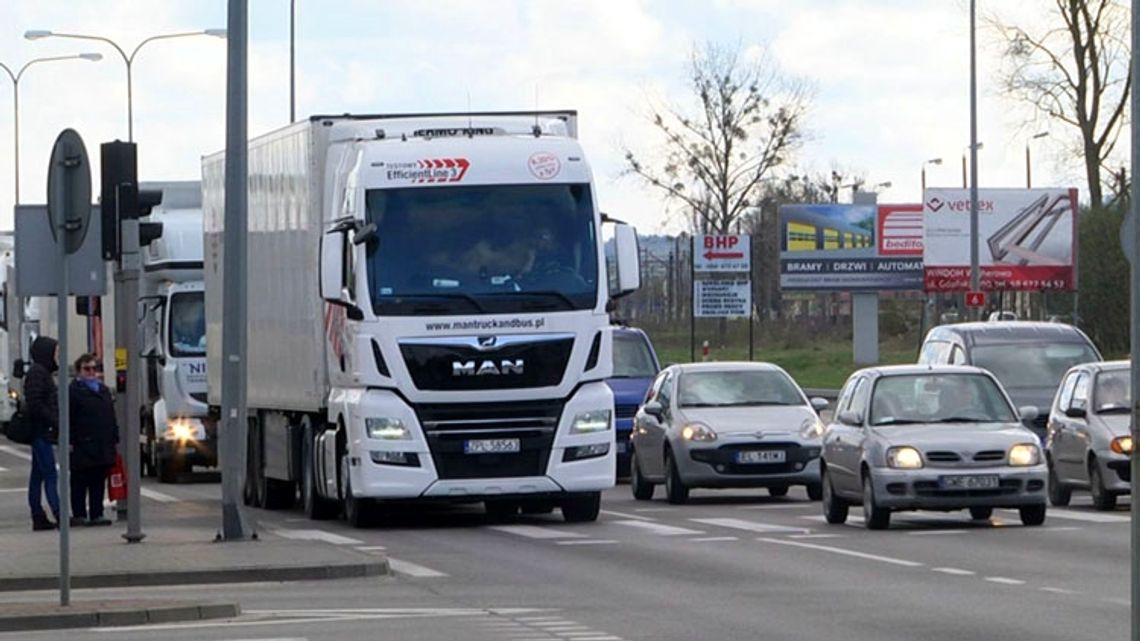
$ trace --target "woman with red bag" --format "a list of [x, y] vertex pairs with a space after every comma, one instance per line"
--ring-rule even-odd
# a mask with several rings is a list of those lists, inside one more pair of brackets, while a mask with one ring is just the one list
[[119, 440], [113, 399], [109, 390], [98, 377], [97, 358], [92, 354], [84, 354], [75, 361], [76, 377], [69, 387], [71, 455], [70, 459], [71, 525], [110, 525], [111, 521], [103, 516], [104, 490], [108, 472], [116, 460], [116, 446]]

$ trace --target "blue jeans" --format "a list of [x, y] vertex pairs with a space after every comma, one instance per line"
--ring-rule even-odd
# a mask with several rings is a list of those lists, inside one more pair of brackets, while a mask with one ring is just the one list
[[57, 518], [60, 514], [60, 504], [57, 486], [58, 474], [52, 445], [45, 438], [37, 437], [32, 444], [32, 462], [28, 492], [28, 501], [33, 517], [44, 515], [41, 499], [41, 489], [46, 496], [52, 512]]

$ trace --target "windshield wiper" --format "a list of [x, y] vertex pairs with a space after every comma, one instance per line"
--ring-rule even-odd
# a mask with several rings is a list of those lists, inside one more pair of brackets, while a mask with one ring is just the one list
[[486, 313], [485, 309], [479, 301], [471, 295], [463, 292], [448, 292], [446, 293], [416, 294], [401, 294], [394, 297], [397, 298], [424, 299], [441, 299], [448, 300], [457, 299], [465, 301], [469, 303], [480, 313]]
[[759, 406], [785, 406], [800, 405], [800, 403], [791, 403], [776, 401], [739, 401], [741, 402], [724, 403], [718, 404], [719, 407], [736, 407]]
[[903, 425], [920, 424], [925, 423], [928, 421], [921, 420], [897, 418], [890, 418], [890, 419], [874, 422], [871, 425], [876, 427], [881, 426]]
[[989, 422], [1001, 422], [997, 419], [981, 417], [953, 416], [951, 417], [942, 418], [930, 422], [943, 423], [966, 423]]

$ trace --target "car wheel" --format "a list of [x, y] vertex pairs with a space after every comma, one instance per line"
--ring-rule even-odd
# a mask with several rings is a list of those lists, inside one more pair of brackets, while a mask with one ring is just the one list
[[1061, 483], [1057, 475], [1054, 465], [1050, 462], [1048, 466], [1048, 494], [1050, 503], [1055, 506], [1062, 507], [1069, 505], [1071, 498], [1071, 489]]
[[665, 485], [667, 498], [670, 503], [675, 504], [683, 504], [687, 502], [689, 495], [689, 488], [686, 486], [681, 478], [672, 453], [667, 451], [665, 459], [666, 475]]
[[876, 502], [874, 497], [873, 484], [869, 471], [863, 476], [863, 506], [865, 523], [866, 529], [877, 530], [883, 530], [889, 527], [891, 513], [889, 509], [879, 507]]
[[1100, 466], [1095, 459], [1090, 462], [1089, 469], [1090, 491], [1092, 497], [1094, 508], [1101, 511], [1110, 511], [1116, 508], [1117, 499], [1116, 495], [1106, 489], [1101, 471]]
[[809, 484], [805, 486], [808, 499], [812, 501], [819, 501], [822, 497], [822, 484]]
[[993, 507], [971, 507], [969, 510], [970, 515], [973, 520], [988, 521], [992, 516], [994, 509]]
[[825, 469], [822, 476], [821, 493], [823, 511], [826, 521], [830, 524], [844, 524], [847, 518], [849, 507], [845, 501], [835, 495], [829, 475]]
[[652, 499], [655, 491], [655, 486], [646, 480], [640, 470], [636, 452], [631, 455], [630, 464], [630, 485], [632, 493], [635, 499], [641, 501], [647, 501]]
[[789, 491], [789, 487], [785, 485], [781, 486], [771, 486], [767, 488], [768, 494], [773, 497], [785, 497]]
[[1020, 518], [1024, 526], [1041, 526], [1045, 521], [1047, 506], [1044, 502], [1040, 504], [1020, 507], [1019, 510]]
[[600, 510], [601, 492], [588, 492], [574, 495], [563, 502], [561, 509], [564, 521], [570, 523], [592, 522], [597, 520]]

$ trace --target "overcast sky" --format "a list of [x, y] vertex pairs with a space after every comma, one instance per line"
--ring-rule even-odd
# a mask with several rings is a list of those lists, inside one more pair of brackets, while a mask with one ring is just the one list
[[[691, 105], [684, 83], [687, 58], [693, 44], [710, 41], [752, 52], [768, 47], [783, 71], [812, 82], [816, 93], [807, 123], [809, 139], [795, 157], [796, 170], [828, 171], [833, 165], [865, 176], [869, 184], [891, 181], [879, 202], [919, 202], [922, 162], [940, 156], [944, 164], [928, 167], [927, 186], [961, 186], [961, 157], [968, 142], [969, 23], [965, 0], [323, 0], [297, 0], [297, 118], [312, 114], [575, 108], [579, 111], [580, 136], [594, 168], [601, 208], [649, 233], [682, 230], [684, 220], [667, 214], [663, 199], [630, 177], [622, 177], [622, 144], [650, 153], [659, 144], [645, 118], [649, 99]], [[34, 30], [106, 36], [128, 51], [149, 35], [226, 27], [225, 0], [6, 0], [0, 30], [0, 61], [15, 69], [33, 58], [97, 51], [105, 56], [101, 62], [73, 60], [33, 65], [20, 80], [21, 202], [44, 202], [49, 151], [58, 131], [71, 126], [83, 136], [97, 169], [99, 143], [127, 137], [125, 64], [105, 43], [57, 38], [29, 41], [22, 34]], [[134, 131], [142, 180], [197, 179], [201, 156], [224, 147], [225, 41], [197, 37], [149, 43], [134, 62]], [[1034, 186], [1079, 186], [1084, 191], [1079, 164], [1063, 152], [1069, 132], [1044, 124], [1001, 95], [996, 82], [1000, 51], [990, 35], [979, 34], [979, 180], [981, 187], [1016, 187], [1025, 185], [1025, 140], [1043, 129], [1053, 134], [1033, 142]], [[256, 135], [287, 124], [289, 116], [289, 0], [250, 1], [249, 132]], [[0, 228], [10, 228], [14, 198], [12, 84], [0, 73]], [[981, 8], [1022, 24], [1039, 24], [1052, 0], [978, 0]]]

